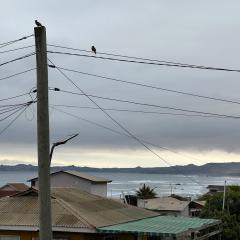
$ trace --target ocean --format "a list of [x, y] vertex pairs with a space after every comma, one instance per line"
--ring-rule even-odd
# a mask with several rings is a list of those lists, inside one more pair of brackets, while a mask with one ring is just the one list
[[[88, 174], [105, 177], [106, 178], [112, 180], [112, 183], [108, 184], [108, 196], [110, 197], [119, 198], [122, 193], [127, 194], [134, 194], [136, 190], [144, 184], [148, 185], [155, 189], [155, 190], [159, 196], [166, 196], [172, 193], [190, 197], [195, 198], [198, 196], [207, 192], [207, 186], [211, 184], [223, 185], [225, 180], [227, 181], [227, 185], [235, 184], [240, 186], [240, 178], [236, 177], [223, 177], [197, 176], [195, 175], [186, 177], [181, 175], [149, 174], [125, 173], [104, 173], [88, 172]], [[37, 172], [15, 172], [7, 171], [1, 172], [0, 170], [0, 185], [3, 185], [9, 182], [22, 182], [28, 185], [30, 184], [27, 180], [37, 176]]]

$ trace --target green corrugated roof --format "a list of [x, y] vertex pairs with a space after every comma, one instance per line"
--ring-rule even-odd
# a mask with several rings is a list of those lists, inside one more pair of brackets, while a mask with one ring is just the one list
[[209, 219], [205, 219], [185, 217], [177, 216], [179, 217], [169, 216], [158, 216], [156, 217], [148, 218], [140, 220], [128, 222], [126, 223], [109, 226], [103, 227], [96, 229], [100, 232], [109, 233], [120, 233], [120, 232], [124, 233], [128, 232], [141, 234], [146, 235], [171, 236], [173, 237], [192, 229], [198, 229], [203, 227], [206, 225], [213, 225], [221, 223], [219, 220]]

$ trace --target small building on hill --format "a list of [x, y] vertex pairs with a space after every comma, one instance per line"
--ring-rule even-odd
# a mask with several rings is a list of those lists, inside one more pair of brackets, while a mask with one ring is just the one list
[[[61, 171], [55, 172], [50, 174], [51, 187], [69, 187], [78, 188], [89, 193], [105, 197], [107, 196], [107, 183], [109, 183], [112, 181], [101, 177], [94, 176], [84, 173], [83, 173], [76, 171], [72, 171], [68, 170], [70, 171]], [[29, 180], [27, 180], [31, 182], [31, 187], [38, 188], [38, 179], [37, 177]]]
[[[218, 220], [168, 216], [161, 216], [157, 213], [125, 204], [120, 203], [114, 200], [94, 195], [76, 188], [51, 188], [52, 219], [53, 239], [72, 240], [163, 240], [175, 239], [180, 240], [201, 239], [203, 240], [215, 235], [220, 234], [221, 230], [220, 228], [221, 222]], [[26, 191], [10, 197], [0, 199], [0, 239], [13, 240], [37, 240], [39, 236], [39, 222], [38, 193], [37, 189], [32, 188]]]
[[223, 192], [224, 190], [224, 186], [222, 185], [208, 185], [207, 188], [209, 192], [210, 193]]
[[23, 183], [8, 183], [6, 184], [0, 188], [0, 197], [10, 196], [18, 193], [21, 192], [25, 191], [29, 189], [29, 186], [28, 186]]

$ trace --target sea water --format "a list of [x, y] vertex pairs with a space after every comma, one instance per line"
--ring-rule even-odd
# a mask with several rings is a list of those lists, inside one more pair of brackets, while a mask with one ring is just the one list
[[[219, 185], [223, 185], [225, 180], [227, 181], [227, 185], [235, 184], [240, 186], [240, 178], [236, 177], [227, 177], [221, 176], [217, 177], [207, 176], [199, 176], [195, 175], [191, 176], [174, 175], [164, 174], [124, 173], [107, 173], [103, 172], [99, 173], [93, 172], [88, 172], [88, 174], [99, 176], [112, 180], [112, 182], [108, 184], [108, 196], [110, 197], [119, 198], [123, 194], [134, 194], [138, 188], [144, 184], [148, 185], [156, 191], [159, 196], [167, 196], [171, 194], [178, 194], [184, 196], [188, 196], [194, 198], [198, 196], [207, 192], [207, 186], [211, 184]], [[0, 171], [0, 185], [3, 185], [9, 182], [22, 182], [28, 185], [31, 184], [27, 181], [30, 179], [37, 176], [37, 172], [24, 172]]]

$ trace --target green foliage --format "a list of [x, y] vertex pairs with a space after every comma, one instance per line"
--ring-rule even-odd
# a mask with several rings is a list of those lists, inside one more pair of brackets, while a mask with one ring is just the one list
[[156, 193], [154, 190], [154, 188], [149, 187], [151, 186], [146, 186], [145, 183], [143, 186], [139, 188], [136, 192], [137, 197], [141, 199], [148, 199], [155, 198], [157, 194]]
[[208, 218], [210, 218], [221, 219], [223, 224], [223, 234], [222, 239], [225, 240], [239, 240], [240, 238], [240, 187], [238, 186], [230, 186], [226, 188], [226, 193], [225, 208], [224, 212], [222, 209], [223, 197], [223, 193], [216, 193], [212, 195], [205, 195], [204, 198], [206, 200], [206, 204], [201, 214], [201, 217]]

